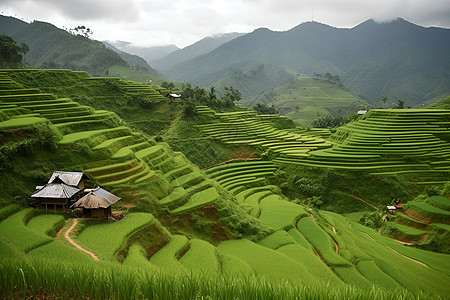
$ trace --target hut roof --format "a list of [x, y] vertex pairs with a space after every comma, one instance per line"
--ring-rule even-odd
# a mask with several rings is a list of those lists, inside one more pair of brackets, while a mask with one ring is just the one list
[[77, 186], [81, 180], [82, 179], [88, 179], [88, 177], [82, 172], [71, 172], [59, 171], [55, 171], [52, 175], [48, 182], [48, 183], [52, 183], [58, 178], [63, 182], [68, 185], [73, 186]]
[[97, 187], [91, 191], [91, 193], [100, 198], [106, 201], [111, 204], [115, 204], [117, 201], [121, 200], [121, 198], [99, 187]]
[[88, 194], [81, 198], [72, 205], [71, 208], [82, 208], [93, 209], [104, 208], [108, 208], [111, 204], [97, 196], [91, 193]]
[[63, 183], [48, 183], [40, 189], [31, 195], [32, 198], [47, 198], [64, 199], [68, 199], [80, 191], [81, 190], [77, 188]]
[[91, 209], [98, 208], [106, 208], [120, 200], [121, 198], [116, 196], [101, 188], [97, 187], [89, 192], [89, 193], [81, 198], [70, 207], [73, 208], [78, 208], [78, 207]]

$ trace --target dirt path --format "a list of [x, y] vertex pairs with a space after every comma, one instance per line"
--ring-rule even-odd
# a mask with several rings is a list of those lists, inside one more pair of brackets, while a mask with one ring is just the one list
[[352, 226], [350, 222], [349, 221], [348, 219], [347, 222], [350, 228], [352, 228]]
[[310, 216], [315, 223], [317, 223], [313, 215], [311, 213]]
[[73, 219], [73, 223], [67, 230], [64, 235], [68, 242], [78, 249], [90, 255], [95, 261], [99, 261], [100, 259], [93, 253], [83, 248], [70, 238], [69, 234], [74, 228], [77, 224], [78, 223], [78, 219]]
[[335, 246], [336, 254], [340, 253], [339, 252], [339, 248], [337, 243], [333, 240], [333, 242]]
[[404, 242], [399, 240], [393, 239], [395, 241], [401, 244], [411, 246], [409, 245], [413, 245], [413, 243], [411, 242]]
[[339, 190], [340, 193], [347, 195], [356, 199], [372, 207], [376, 210], [378, 210], [378, 208], [374, 205], [368, 202], [362, 198], [356, 195], [353, 195]]
[[389, 247], [387, 247], [391, 250], [408, 259], [412, 261], [422, 265], [428, 268], [430, 267], [424, 263], [409, 257]]

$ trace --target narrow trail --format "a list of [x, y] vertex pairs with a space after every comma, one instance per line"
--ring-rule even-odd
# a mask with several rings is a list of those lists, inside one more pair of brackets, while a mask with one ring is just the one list
[[315, 223], [317, 223], [313, 215], [311, 213], [310, 216]]
[[[99, 261], [100, 259], [93, 253], [83, 248], [70, 238], [69, 233], [70, 235], [70, 233], [78, 223], [78, 219], [74, 218], [76, 219], [73, 219], [73, 223], [67, 230], [64, 234], [64, 236], [68, 241], [71, 244], [76, 248], [90, 255], [95, 261]], [[60, 233], [62, 231], [61, 229]]]
[[403, 254], [389, 247], [386, 247], [393, 251], [406, 258], [412, 261], [422, 265], [428, 268], [429, 268], [429, 266], [422, 262], [414, 259]]
[[356, 195], [353, 195], [339, 190], [340, 193], [347, 195], [356, 199], [372, 207], [376, 210], [379, 210], [377, 209], [379, 208], [374, 205], [368, 202], [362, 198]]
[[411, 242], [404, 242], [396, 239], [392, 239], [395, 241], [401, 244], [411, 246], [409, 245], [413, 245], [413, 243]]

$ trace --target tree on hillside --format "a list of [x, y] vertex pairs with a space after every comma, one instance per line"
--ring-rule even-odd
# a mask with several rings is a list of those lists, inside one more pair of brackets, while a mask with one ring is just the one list
[[217, 98], [215, 92], [215, 88], [216, 87], [212, 86], [210, 88], [209, 96], [210, 100], [215, 100]]
[[167, 82], [165, 81], [161, 83], [161, 87], [165, 88], [166, 89], [170, 92], [172, 92], [172, 91], [175, 87], [174, 83], [170, 82]]
[[231, 86], [229, 87], [225, 87], [225, 90], [226, 92], [223, 98], [222, 99], [225, 103], [225, 105], [230, 107], [234, 105], [234, 102], [237, 102], [241, 100], [241, 94], [239, 90]]
[[387, 96], [383, 96], [381, 99], [382, 103], [383, 101], [383, 107], [388, 100], [388, 97]]
[[18, 45], [14, 39], [9, 36], [4, 35], [0, 35], [0, 67], [4, 68], [15, 67], [20, 67], [22, 64], [23, 55], [25, 55], [29, 50], [28, 46], [24, 42]]
[[257, 111], [260, 114], [278, 114], [279, 112], [274, 106], [273, 104], [270, 106], [264, 104], [258, 103], [253, 107], [253, 110]]
[[92, 36], [93, 32], [91, 29], [84, 26], [79, 26], [69, 29], [69, 32], [74, 35], [78, 35], [83, 36], [87, 38], [91, 38], [89, 37]]
[[333, 84], [338, 84], [336, 85], [342, 86], [342, 84], [338, 75], [333, 75], [328, 72], [323, 74], [318, 73], [314, 73], [312, 76], [313, 78], [325, 81], [327, 81]]
[[397, 99], [397, 104], [394, 104], [392, 108], [397, 109], [403, 109], [404, 107], [405, 101], [400, 99], [398, 101]]

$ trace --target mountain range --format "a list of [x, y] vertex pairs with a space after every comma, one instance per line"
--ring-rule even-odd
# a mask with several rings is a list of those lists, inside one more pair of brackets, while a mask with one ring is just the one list
[[[328, 73], [339, 76], [342, 84], [355, 95], [374, 106], [379, 106], [384, 95], [389, 99], [388, 104], [394, 103], [399, 99], [406, 101], [405, 107], [422, 107], [450, 95], [450, 57], [447, 52], [450, 47], [450, 30], [436, 27], [427, 28], [416, 25], [400, 18], [386, 23], [378, 23], [373, 20], [366, 21], [350, 29], [338, 28], [315, 22], [306, 22], [286, 31], [278, 32], [262, 27], [248, 34], [232, 33], [205, 38], [181, 50], [174, 45], [148, 48], [138, 47], [128, 42], [118, 41], [110, 43], [117, 53], [107, 48], [101, 43], [79, 35], [73, 35], [48, 23], [36, 21], [29, 24], [15, 18], [0, 16], [0, 34], [10, 35], [17, 41], [26, 43], [31, 51], [24, 57], [28, 63], [37, 68], [65, 68], [88, 71], [91, 75], [102, 76], [107, 69], [116, 66], [129, 67], [174, 81], [180, 81], [203, 87], [215, 86], [219, 88], [232, 85], [238, 87], [246, 103], [253, 103], [263, 92], [267, 101], [268, 91], [293, 82], [300, 76]], [[136, 55], [143, 57], [146, 63]]]
[[[315, 22], [303, 23], [287, 31], [277, 32], [264, 28], [260, 28], [248, 34], [243, 35], [221, 45], [210, 52], [174, 65], [159, 65], [159, 70], [171, 80], [185, 81], [202, 86], [210, 86], [233, 74], [247, 72], [262, 64], [272, 66], [272, 81], [274, 73], [280, 78], [289, 78], [285, 83], [293, 79], [287, 74], [303, 74], [310, 75], [327, 72], [340, 76], [343, 84], [372, 104], [379, 104], [381, 97], [386, 96], [390, 99], [404, 99], [408, 106], [420, 106], [425, 102], [433, 102], [450, 94], [450, 57], [447, 52], [450, 47], [450, 30], [439, 28], [425, 28], [400, 19], [385, 23], [378, 23], [371, 19], [350, 29], [338, 28]], [[268, 85], [267, 90], [273, 87]]]

